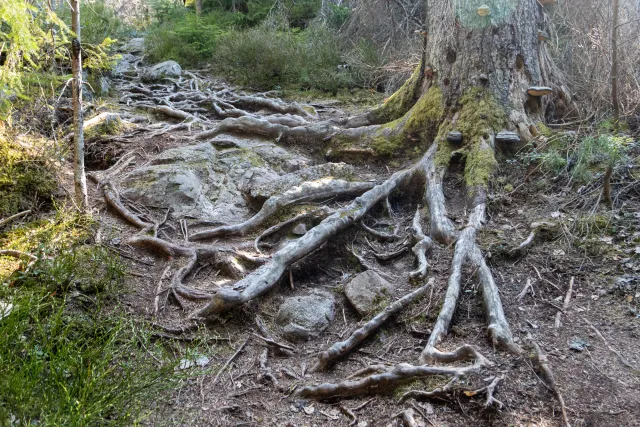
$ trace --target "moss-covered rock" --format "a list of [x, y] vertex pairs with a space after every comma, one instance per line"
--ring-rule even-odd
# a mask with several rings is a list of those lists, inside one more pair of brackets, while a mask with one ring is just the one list
[[97, 137], [113, 135], [117, 135], [123, 132], [126, 126], [119, 114], [105, 112], [85, 122], [84, 131], [84, 137], [88, 140]]

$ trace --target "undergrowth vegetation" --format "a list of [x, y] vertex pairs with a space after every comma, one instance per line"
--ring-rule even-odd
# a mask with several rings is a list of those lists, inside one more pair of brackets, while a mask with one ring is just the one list
[[41, 138], [25, 138], [14, 132], [7, 131], [0, 129], [0, 217], [12, 215], [27, 209], [36, 209], [51, 202], [52, 195], [58, 188], [54, 166], [52, 160], [53, 149], [50, 143]]
[[[291, 4], [290, 8], [282, 7], [274, 10], [272, 2], [268, 2], [269, 8], [261, 7], [261, 2], [248, 2], [246, 12], [228, 10], [219, 6], [200, 16], [187, 9], [161, 4], [156, 6], [156, 22], [150, 26], [146, 39], [148, 56], [152, 62], [173, 59], [185, 66], [209, 66], [218, 74], [235, 83], [262, 90], [283, 88], [312, 89], [335, 93], [340, 89], [370, 86], [374, 80], [372, 73], [382, 65], [382, 59], [366, 40], [346, 41], [341, 38], [337, 30], [348, 15], [348, 10], [339, 6], [329, 7], [325, 21], [314, 20], [321, 4], [312, 1]], [[166, 11], [163, 15], [157, 11], [160, 6]]]
[[162, 356], [164, 350], [148, 340], [150, 333], [116, 306], [116, 297], [123, 291], [121, 286], [125, 271], [118, 257], [102, 248], [85, 244], [90, 237], [91, 220], [69, 212], [61, 211], [54, 217], [32, 222], [0, 234], [0, 246], [33, 254], [39, 258], [34, 262], [18, 261], [12, 258], [0, 258], [0, 394], [0, 425], [69, 425], [78, 426], [101, 425], [133, 425], [146, 416], [143, 407], [148, 408], [148, 400], [171, 385], [167, 383], [173, 364], [157, 367], [148, 356], [149, 349]]
[[610, 124], [606, 122], [585, 133], [567, 132], [555, 132], [543, 125], [538, 126], [542, 132], [542, 136], [523, 157], [524, 162], [537, 164], [543, 173], [554, 176], [567, 175], [575, 184], [583, 184], [592, 180], [598, 174], [602, 174], [607, 167], [615, 168], [629, 159], [629, 153], [638, 148], [638, 142], [631, 137], [623, 133], [614, 132]]

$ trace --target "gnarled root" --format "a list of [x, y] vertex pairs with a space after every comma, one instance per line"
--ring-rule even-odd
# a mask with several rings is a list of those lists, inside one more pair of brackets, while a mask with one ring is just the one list
[[330, 178], [326, 178], [315, 181], [305, 182], [298, 186], [292, 188], [279, 195], [270, 197], [263, 205], [260, 211], [255, 215], [249, 219], [237, 225], [223, 226], [199, 232], [190, 236], [190, 240], [200, 240], [220, 236], [244, 235], [263, 223], [273, 215], [280, 209], [303, 202], [325, 199], [335, 197], [341, 197], [360, 194], [372, 188], [375, 184], [367, 182], [350, 182], [342, 180]]
[[275, 225], [267, 229], [256, 238], [254, 242], [254, 247], [257, 252], [260, 252], [259, 248], [261, 240], [281, 230], [286, 227], [301, 221], [309, 219], [318, 220], [322, 220], [334, 213], [334, 210], [324, 206], [309, 212], [304, 212], [290, 219]]
[[403, 363], [390, 367], [378, 366], [374, 367], [381, 372], [373, 374], [357, 380], [353, 379], [338, 383], [326, 383], [314, 386], [307, 386], [296, 391], [297, 396], [322, 400], [351, 397], [383, 392], [413, 380], [436, 375], [446, 375], [460, 378], [473, 372], [477, 372], [483, 368], [490, 365], [489, 361], [472, 347], [467, 345], [461, 347], [452, 353], [444, 354], [450, 356], [444, 358], [450, 361], [466, 360], [470, 357], [476, 359], [472, 365], [461, 367], [449, 367], [422, 365], [414, 365]]
[[472, 194], [471, 212], [467, 225], [459, 234], [456, 233], [451, 222], [446, 217], [434, 216], [434, 212], [439, 213], [445, 213], [444, 198], [442, 194], [441, 179], [442, 174], [434, 168], [426, 171], [427, 177], [432, 179], [427, 182], [426, 197], [427, 203], [431, 212], [432, 233], [437, 240], [447, 242], [455, 241], [455, 246], [448, 286], [442, 307], [429, 339], [420, 357], [420, 363], [430, 363], [438, 359], [439, 352], [435, 347], [446, 334], [452, 320], [460, 293], [462, 272], [464, 265], [469, 262], [476, 270], [478, 279], [481, 285], [484, 304], [487, 316], [489, 335], [495, 344], [499, 344], [518, 354], [522, 351], [515, 343], [505, 316], [497, 287], [480, 249], [475, 242], [476, 231], [480, 229], [485, 221], [486, 211], [486, 196], [483, 187], [472, 188], [468, 191]]
[[564, 400], [558, 388], [552, 371], [549, 365], [547, 357], [538, 344], [534, 341], [529, 334], [529, 338], [534, 349], [534, 360], [539, 369], [545, 383], [556, 396], [561, 406], [561, 409], [563, 420], [565, 427], [571, 427], [568, 417]]
[[293, 263], [314, 251], [336, 234], [362, 219], [367, 212], [384, 199], [401, 184], [409, 180], [424, 169], [426, 163], [432, 162], [437, 145], [433, 145], [419, 162], [409, 169], [394, 173], [388, 180], [376, 186], [357, 198], [348, 205], [338, 210], [300, 238], [288, 244], [273, 255], [271, 261], [253, 272], [230, 288], [222, 289], [215, 294], [209, 304], [191, 314], [191, 317], [202, 317], [227, 311], [263, 294], [274, 286]]
[[311, 373], [326, 369], [329, 364], [336, 359], [344, 356], [361, 343], [381, 326], [384, 322], [397, 313], [417, 298], [421, 297], [434, 282], [432, 278], [427, 284], [408, 294], [391, 304], [360, 328], [352, 333], [346, 340], [336, 343], [329, 348], [318, 355], [318, 360], [309, 372]]
[[412, 250], [418, 262], [418, 268], [410, 273], [409, 275], [412, 280], [421, 280], [425, 278], [427, 274], [427, 270], [429, 265], [426, 256], [426, 252], [433, 247], [434, 243], [432, 239], [423, 233], [420, 223], [420, 213], [419, 208], [416, 211], [412, 224], [413, 239], [415, 243]]

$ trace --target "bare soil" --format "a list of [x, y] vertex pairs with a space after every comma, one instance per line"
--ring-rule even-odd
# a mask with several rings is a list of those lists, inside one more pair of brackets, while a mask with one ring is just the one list
[[[548, 356], [573, 426], [640, 426], [640, 334], [639, 300], [640, 248], [640, 194], [637, 187], [620, 195], [612, 212], [595, 205], [599, 189], [597, 182], [579, 194], [560, 180], [554, 182], [515, 157], [501, 161], [490, 191], [489, 221], [478, 239], [499, 287], [505, 312], [518, 343], [526, 350], [520, 357], [492, 347], [487, 338], [485, 317], [476, 278], [466, 280], [450, 332], [440, 349], [449, 351], [464, 343], [476, 346], [495, 365], [484, 375], [465, 379], [449, 397], [427, 401], [398, 403], [399, 396], [411, 389], [431, 390], [449, 380], [437, 377], [408, 384], [390, 393], [334, 402], [320, 402], [290, 397], [295, 388], [310, 383], [343, 381], [350, 374], [371, 364], [416, 363], [439, 311], [446, 288], [452, 253], [451, 249], [439, 246], [431, 253], [429, 277], [436, 278], [432, 291], [382, 327], [373, 337], [326, 372], [307, 374], [319, 351], [346, 337], [364, 322], [343, 296], [343, 286], [363, 268], [345, 249], [352, 246], [364, 253], [369, 264], [394, 279], [393, 301], [416, 288], [408, 279], [408, 272], [414, 269], [414, 257], [410, 251], [390, 262], [378, 262], [371, 254], [370, 245], [386, 247], [355, 226], [293, 266], [291, 280], [285, 280], [273, 291], [223, 317], [198, 325], [198, 331], [175, 335], [176, 339], [161, 338], [178, 361], [196, 353], [212, 359], [206, 367], [185, 369], [186, 378], [150, 409], [149, 425], [231, 426], [252, 425], [298, 426], [372, 426], [403, 425], [397, 415], [407, 408], [414, 408], [422, 425], [445, 426], [562, 426], [558, 401], [541, 379], [531, 360], [532, 352], [526, 338], [530, 333]], [[174, 272], [185, 260], [170, 260], [121, 243], [139, 231], [108, 210], [98, 190], [92, 187], [91, 202], [97, 213], [101, 242], [124, 255], [129, 271], [124, 307], [141, 320], [173, 328], [190, 325], [184, 312], [162, 296], [160, 313], [153, 315], [154, 301], [161, 275], [168, 264]], [[259, 381], [258, 357], [266, 345], [254, 336], [256, 315], [262, 319], [273, 339], [284, 343], [273, 320], [284, 298], [313, 289], [324, 289], [336, 295], [337, 315], [331, 326], [317, 338], [295, 345], [295, 355], [286, 358], [270, 350], [268, 364], [280, 384]], [[149, 139], [140, 134], [127, 143], [126, 152], [137, 151], [144, 156], [136, 161], [141, 165], [149, 156], [173, 147], [193, 143], [184, 130]], [[562, 222], [562, 234], [539, 240], [521, 257], [506, 257], [500, 247], [514, 247], [528, 236], [530, 223], [542, 219]], [[422, 204], [423, 186], [417, 182], [408, 193], [394, 194], [391, 203], [396, 220], [408, 228], [417, 205]], [[454, 167], [445, 180], [446, 200], [452, 219], [465, 219], [464, 179]], [[389, 163], [361, 161], [355, 165], [359, 176], [380, 181], [416, 160], [397, 159]], [[505, 404], [502, 409], [484, 407], [484, 395], [470, 393], [501, 373], [505, 375], [494, 396]], [[212, 288], [230, 283], [217, 275], [213, 268], [205, 266], [187, 279], [190, 286]], [[572, 276], [575, 282], [569, 306], [562, 311], [560, 328], [554, 324]], [[183, 238], [177, 221], [163, 228], [164, 237], [178, 242]], [[309, 147], [288, 147], [324, 163], [321, 152]], [[247, 339], [247, 344], [214, 384], [218, 371]], [[159, 220], [165, 212], [150, 206], [136, 206]], [[617, 277], [636, 276], [632, 287], [616, 286]], [[519, 301], [517, 297], [529, 279], [534, 290]], [[371, 213], [365, 222], [373, 225], [382, 208]], [[610, 348], [616, 349], [633, 368], [626, 366]], [[580, 343], [585, 344], [581, 352], [570, 347]], [[358, 419], [353, 420], [345, 409], [350, 408]], [[624, 182], [613, 186], [620, 193]]]

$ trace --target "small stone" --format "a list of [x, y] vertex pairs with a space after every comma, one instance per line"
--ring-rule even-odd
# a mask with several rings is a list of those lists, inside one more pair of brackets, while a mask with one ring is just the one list
[[307, 233], [307, 228], [305, 224], [304, 223], [300, 223], [293, 228], [292, 233], [295, 235], [301, 236]]
[[345, 294], [348, 300], [361, 315], [365, 315], [371, 313], [380, 309], [380, 302], [385, 299], [389, 292], [393, 289], [393, 285], [388, 282], [378, 274], [369, 270], [359, 274], [350, 281], [345, 287]]
[[312, 406], [307, 406], [303, 408], [304, 413], [308, 415], [312, 415], [315, 411], [315, 408]]
[[452, 131], [448, 133], [446, 138], [448, 142], [457, 143], [461, 143], [463, 139], [462, 133], [458, 131]]
[[285, 338], [292, 341], [302, 341], [318, 335], [327, 328], [335, 316], [335, 299], [331, 293], [323, 291], [316, 290], [311, 294], [287, 298], [280, 307], [275, 319], [276, 323], [282, 326], [282, 333]]
[[178, 366], [174, 369], [177, 370], [185, 370], [190, 368], [194, 366], [194, 362], [192, 360], [186, 359], [181, 359]]
[[581, 352], [590, 347], [590, 344], [582, 338], [577, 338], [577, 337], [572, 339], [572, 340], [569, 344], [569, 348], [577, 352]]
[[200, 367], [204, 367], [208, 365], [210, 361], [210, 359], [206, 356], [199, 356], [195, 361], [196, 365]]

